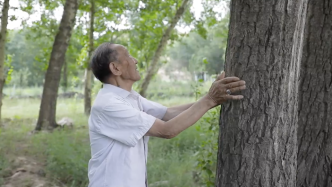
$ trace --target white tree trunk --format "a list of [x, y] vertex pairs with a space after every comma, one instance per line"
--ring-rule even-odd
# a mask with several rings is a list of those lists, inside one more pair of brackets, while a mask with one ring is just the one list
[[[92, 79], [92, 71], [88, 61], [88, 65], [85, 71], [85, 80], [84, 99], [84, 111], [86, 115], [89, 115], [91, 110], [91, 101]], [[94, 49], [94, 40], [93, 36], [94, 30], [94, 20], [95, 8], [95, 4], [94, 0], [91, 0], [90, 15], [90, 24], [89, 41], [89, 45], [88, 60], [90, 60]]]

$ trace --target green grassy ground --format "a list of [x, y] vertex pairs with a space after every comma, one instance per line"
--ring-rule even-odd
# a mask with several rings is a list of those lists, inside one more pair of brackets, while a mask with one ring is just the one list
[[[57, 119], [64, 117], [68, 117], [74, 119], [75, 129], [71, 129], [57, 130], [52, 133], [43, 132], [31, 135], [31, 131], [34, 129], [37, 119], [39, 110], [40, 100], [36, 99], [13, 99], [5, 98], [3, 102], [3, 107], [2, 111], [4, 124], [0, 129], [0, 185], [8, 175], [8, 168], [13, 168], [19, 166], [13, 166], [13, 161], [16, 157], [24, 155], [26, 157], [32, 158], [38, 162], [43, 166], [48, 180], [57, 181], [64, 186], [80, 187], [86, 186], [88, 181], [87, 176], [87, 166], [90, 155], [90, 149], [89, 145], [87, 117], [83, 115], [83, 100], [79, 99], [58, 99], [57, 110]], [[204, 128], [208, 128], [206, 124], [201, 120], [195, 127], [191, 127], [175, 138], [170, 140], [155, 138], [151, 138], [149, 144], [148, 167], [148, 179], [150, 186], [176, 187], [183, 187], [206, 186], [197, 175], [202, 172], [199, 168], [204, 168], [205, 159], [206, 152], [202, 153], [202, 148], [205, 149], [207, 144], [211, 143], [206, 138], [211, 138], [211, 134], [204, 134]], [[196, 101], [194, 97], [186, 97], [176, 96], [171, 98], [154, 98], [154, 100], [166, 106], [172, 106]], [[197, 162], [202, 164], [197, 168]], [[193, 154], [201, 156], [199, 159]], [[201, 153], [197, 154], [200, 149]]]

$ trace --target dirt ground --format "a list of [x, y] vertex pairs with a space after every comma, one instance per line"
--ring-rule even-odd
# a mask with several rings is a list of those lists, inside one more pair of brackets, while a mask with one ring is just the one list
[[[9, 163], [9, 168], [4, 169], [1, 173], [2, 181], [2, 185], [0, 182], [0, 187], [67, 187], [59, 181], [50, 181], [50, 177], [46, 177], [45, 169], [46, 165], [45, 161], [27, 154], [27, 150], [31, 149], [28, 144], [30, 137], [34, 134], [34, 130], [24, 135], [18, 135], [23, 137], [14, 143], [15, 149], [9, 151], [4, 153]], [[14, 122], [10, 119], [4, 119], [2, 125], [2, 129], [11, 128], [15, 128], [12, 124], [30, 123], [35, 124], [35, 120], [20, 122]], [[62, 122], [66, 123], [67, 121]]]
[[5, 182], [3, 186], [1, 187], [62, 187], [62, 185], [57, 185], [51, 182], [47, 181], [46, 177], [44, 176], [46, 175], [42, 165], [32, 158], [28, 158], [24, 156], [18, 156], [20, 157], [13, 158], [12, 163], [13, 161], [12, 168], [7, 168], [5, 171]]

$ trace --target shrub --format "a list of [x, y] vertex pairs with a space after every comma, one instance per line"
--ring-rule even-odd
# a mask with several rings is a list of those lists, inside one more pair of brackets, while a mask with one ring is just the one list
[[38, 134], [34, 141], [34, 145], [38, 147], [40, 151], [41, 144], [43, 144], [46, 156], [46, 174], [48, 178], [56, 179], [70, 186], [76, 187], [87, 186], [88, 182], [87, 172], [89, 157], [90, 159], [90, 150], [88, 138], [86, 131], [75, 131], [75, 133], [63, 131], [55, 131], [51, 134]]
[[194, 178], [199, 184], [209, 187], [215, 186], [215, 179], [217, 159], [218, 145], [219, 122], [220, 106], [218, 106], [207, 113], [200, 121], [200, 125], [196, 126], [197, 131], [200, 132], [201, 139], [201, 143], [197, 151], [194, 155], [196, 159], [195, 166], [196, 170]]

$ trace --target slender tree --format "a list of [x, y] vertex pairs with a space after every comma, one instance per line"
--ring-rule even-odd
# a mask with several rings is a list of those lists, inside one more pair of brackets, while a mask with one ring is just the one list
[[65, 93], [67, 91], [68, 83], [68, 63], [65, 59], [63, 66], [62, 75], [63, 85], [63, 89]]
[[9, 0], [5, 0], [3, 3], [2, 13], [1, 18], [1, 22], [0, 41], [0, 124], [1, 126], [2, 112], [1, 113], [3, 89], [5, 82], [5, 76], [4, 72], [5, 58], [5, 48], [7, 31], [8, 17], [9, 4]]
[[158, 69], [158, 63], [161, 55], [165, 47], [170, 36], [172, 31], [181, 17], [185, 11], [190, 0], [183, 0], [182, 4], [181, 5], [177, 10], [175, 15], [172, 20], [168, 28], [164, 32], [162, 37], [156, 50], [153, 57], [144, 79], [140, 90], [140, 94], [143, 96], [145, 96], [146, 92], [147, 89], [151, 79]]
[[227, 76], [236, 76], [246, 81], [247, 89], [244, 93], [245, 99], [241, 101], [224, 103], [222, 110], [220, 120], [219, 146], [216, 181], [217, 186], [226, 187], [250, 186], [263, 187], [292, 187], [296, 186], [297, 138], [297, 124], [298, 78], [300, 66], [302, 46], [302, 41], [305, 19], [306, 0], [295, 0], [291, 1], [277, 0], [263, 1], [232, 0], [229, 33], [226, 55], [225, 71]]
[[[88, 65], [86, 68], [85, 76], [85, 80], [84, 99], [84, 111], [86, 115], [89, 115], [91, 110], [91, 98], [92, 80], [92, 71], [90, 66]], [[94, 0], [90, 0], [91, 7], [90, 8], [90, 18], [89, 41], [88, 60], [90, 60], [92, 53], [94, 49], [94, 36], [93, 38], [94, 30], [94, 22], [95, 8], [95, 4]]]
[[328, 187], [332, 186], [332, 0], [309, 0], [307, 14], [307, 18], [304, 37], [304, 44], [300, 75], [299, 98], [298, 142], [299, 146], [298, 153], [297, 187]]
[[51, 129], [57, 126], [55, 117], [56, 113], [56, 109], [57, 97], [62, 67], [65, 60], [65, 54], [70, 41], [71, 33], [75, 23], [75, 18], [78, 7], [78, 0], [66, 0], [64, 7], [63, 15], [60, 23], [59, 30], [56, 36], [54, 41], [50, 59], [45, 78], [43, 91], [38, 120], [35, 130], [41, 130], [43, 126], [43, 128]]

